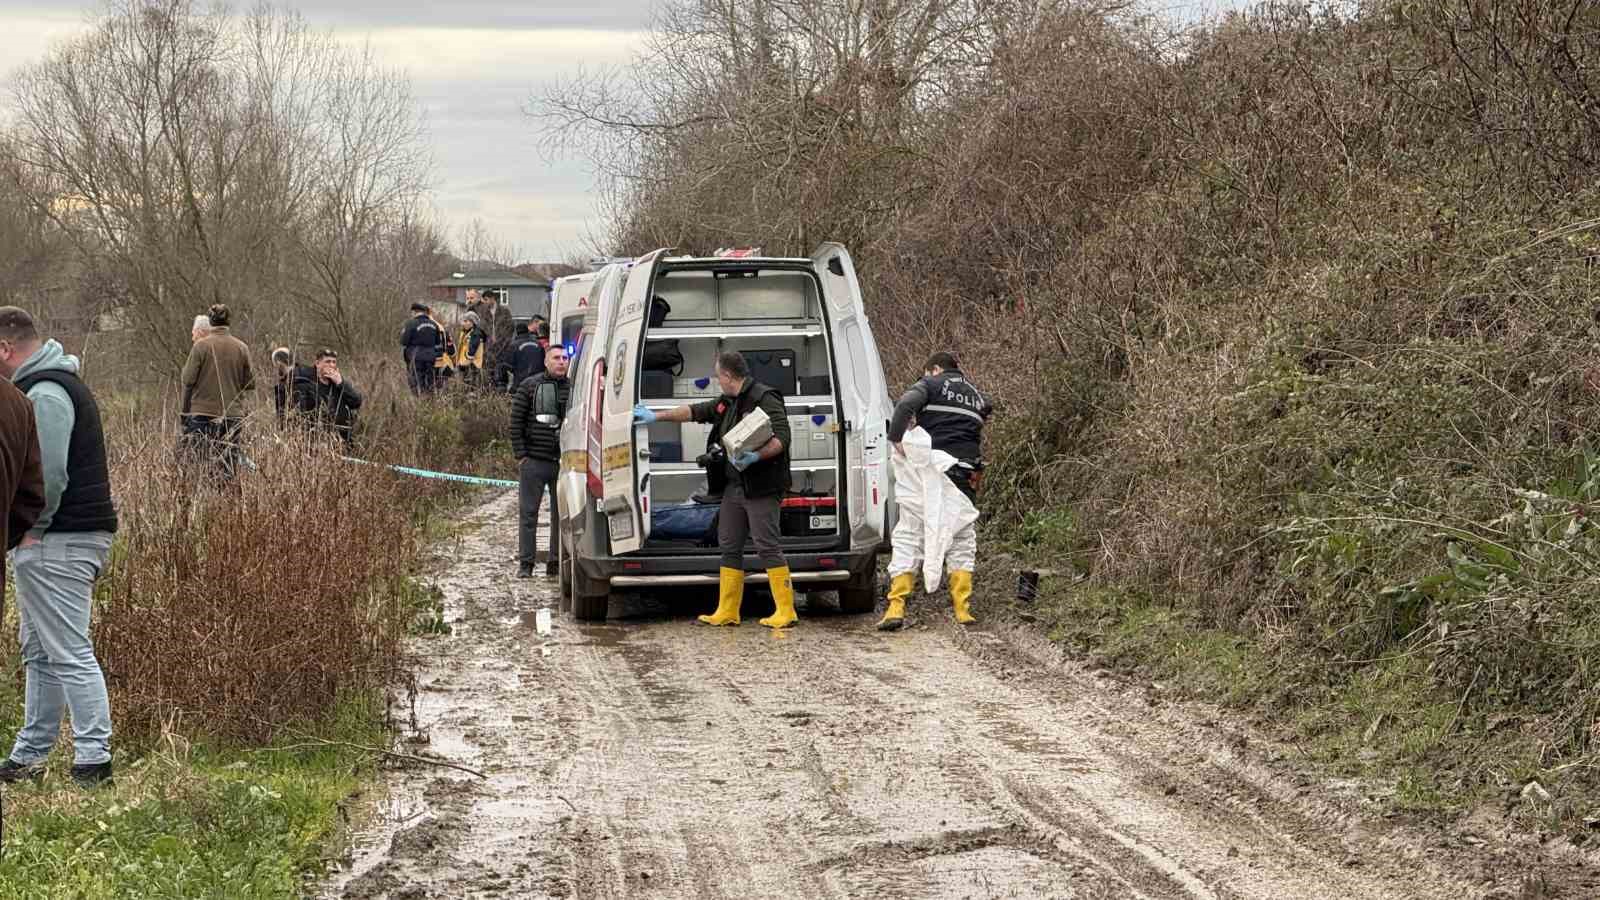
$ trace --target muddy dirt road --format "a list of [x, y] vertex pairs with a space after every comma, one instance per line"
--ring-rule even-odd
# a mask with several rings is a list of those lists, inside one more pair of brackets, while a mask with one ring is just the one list
[[962, 634], [946, 623], [944, 607], [919, 606], [920, 626], [890, 637], [872, 630], [874, 619], [812, 612], [792, 631], [776, 634], [753, 623], [731, 630], [698, 627], [687, 610], [642, 601], [614, 608], [611, 623], [589, 627], [558, 616], [550, 638], [535, 634], [533, 609], [555, 603], [549, 580], [512, 580], [514, 495], [493, 497], [475, 512], [480, 528], [446, 552], [440, 577], [454, 634], [418, 642], [424, 659], [415, 700], [416, 734], [401, 748], [442, 756], [487, 774], [487, 779], [439, 768], [393, 771], [377, 820], [359, 834], [349, 870], [320, 888], [325, 897], [1098, 898], [1466, 898], [1507, 889], [1491, 875], [1465, 872], [1380, 823], [1309, 812], [1294, 790], [1259, 786], [1224, 741], [1073, 669], [1040, 661], [999, 628]]

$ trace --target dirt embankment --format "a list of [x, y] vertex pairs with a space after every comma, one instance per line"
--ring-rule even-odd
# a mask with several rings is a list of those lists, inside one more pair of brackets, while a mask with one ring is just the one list
[[535, 634], [534, 609], [554, 602], [549, 581], [510, 579], [514, 497], [502, 494], [476, 511], [482, 527], [446, 551], [440, 572], [453, 634], [424, 641], [409, 750], [436, 753], [487, 775], [482, 779], [451, 769], [395, 771], [377, 819], [358, 836], [349, 869], [322, 888], [326, 897], [880, 897], [1419, 898], [1520, 897], [1533, 866], [1310, 803], [1318, 789], [1261, 774], [1208, 723], [1054, 661], [1001, 627], [960, 634], [929, 609], [925, 626], [887, 637], [872, 630], [872, 618], [827, 615], [823, 599], [794, 631], [699, 628], [686, 613], [641, 600], [613, 607], [613, 622], [589, 627], [558, 616], [551, 637]]

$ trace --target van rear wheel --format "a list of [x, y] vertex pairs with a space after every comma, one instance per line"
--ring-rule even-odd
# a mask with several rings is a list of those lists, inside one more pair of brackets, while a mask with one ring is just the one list
[[838, 601], [841, 612], [845, 614], [865, 614], [873, 611], [877, 601], [877, 558], [875, 554], [866, 566], [848, 582], [841, 586], [838, 592]]
[[582, 621], [603, 621], [607, 617], [609, 601], [609, 586], [606, 582], [589, 577], [574, 561], [571, 565], [572, 576], [571, 605], [574, 617]]

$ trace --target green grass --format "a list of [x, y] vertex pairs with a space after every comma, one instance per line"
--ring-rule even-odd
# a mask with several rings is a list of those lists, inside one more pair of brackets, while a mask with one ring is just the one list
[[[159, 750], [117, 756], [115, 783], [91, 791], [78, 788], [67, 778], [70, 750], [59, 748], [44, 782], [6, 787], [4, 853], [0, 858], [0, 897], [105, 898], [298, 898], [305, 873], [317, 871], [340, 823], [339, 805], [373, 773], [373, 759], [362, 751], [305, 740], [302, 748], [261, 751], [215, 749], [170, 736]], [[385, 740], [372, 703], [348, 703], [336, 721], [317, 729], [325, 739], [379, 747]], [[8, 712], [20, 708], [9, 678], [0, 698]]]
[[1185, 698], [1217, 702], [1247, 713], [1271, 736], [1294, 748], [1294, 759], [1326, 776], [1363, 779], [1395, 811], [1427, 817], [1449, 817], [1504, 794], [1505, 788], [1544, 776], [1532, 744], [1514, 730], [1499, 732], [1476, 715], [1459, 715], [1460, 699], [1440, 695], [1421, 657], [1403, 655], [1331, 676], [1324, 670], [1318, 679], [1292, 667], [1293, 651], [1205, 623], [1181, 604], [1170, 605], [1135, 592], [1078, 584], [1047, 583], [1033, 610], [1053, 640], [1072, 649], [1091, 664], [1160, 681]]

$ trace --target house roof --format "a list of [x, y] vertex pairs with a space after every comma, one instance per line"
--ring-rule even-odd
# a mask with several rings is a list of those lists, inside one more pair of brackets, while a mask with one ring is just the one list
[[549, 288], [548, 282], [537, 281], [511, 272], [470, 273], [462, 277], [447, 277], [433, 282], [430, 287], [497, 288], [522, 287]]

